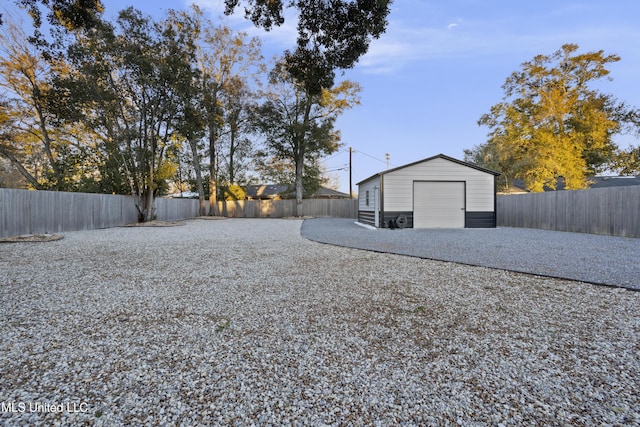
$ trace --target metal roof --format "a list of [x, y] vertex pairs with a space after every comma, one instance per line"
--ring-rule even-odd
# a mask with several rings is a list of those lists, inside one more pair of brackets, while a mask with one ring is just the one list
[[497, 176], [502, 175], [498, 172], [494, 171], [469, 163], [453, 158], [443, 154], [438, 154], [438, 155], [407, 164], [391, 169], [380, 172], [373, 175], [357, 183], [356, 185], [359, 185], [364, 182], [370, 180], [375, 177], [379, 176], [421, 163], [430, 161], [439, 158], [468, 167], [474, 169]]

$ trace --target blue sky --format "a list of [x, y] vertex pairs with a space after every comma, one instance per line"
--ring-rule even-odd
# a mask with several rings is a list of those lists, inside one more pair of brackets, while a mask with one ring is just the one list
[[[503, 98], [502, 84], [511, 73], [538, 54], [551, 54], [566, 43], [578, 43], [581, 52], [603, 50], [607, 54], [619, 54], [623, 60], [610, 66], [612, 81], [603, 81], [598, 88], [635, 107], [640, 107], [640, 2], [625, 0], [539, 0], [535, 1], [437, 0], [394, 0], [389, 18], [388, 29], [354, 68], [340, 77], [357, 81], [362, 86], [361, 105], [345, 113], [337, 122], [345, 148], [326, 160], [327, 170], [334, 170], [349, 165], [348, 146], [353, 147], [353, 183], [357, 182], [385, 169], [385, 153], [390, 153], [390, 167], [398, 166], [442, 153], [462, 160], [463, 150], [485, 142], [488, 129], [477, 125], [478, 118]], [[267, 33], [254, 27], [239, 14], [220, 18], [232, 26], [262, 37], [265, 59], [295, 46], [295, 16], [290, 16], [284, 26]], [[131, 4], [145, 12], [160, 18], [164, 10], [185, 8], [195, 1], [173, 0], [102, 0], [108, 17], [115, 17], [118, 11]], [[222, 14], [223, 0], [195, 0], [215, 23]], [[341, 190], [347, 192], [349, 184], [348, 170], [335, 172]], [[630, 137], [618, 139], [619, 146], [639, 145], [640, 141]]]

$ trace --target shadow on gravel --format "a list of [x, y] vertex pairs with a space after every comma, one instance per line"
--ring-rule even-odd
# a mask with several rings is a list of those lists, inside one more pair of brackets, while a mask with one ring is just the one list
[[391, 253], [428, 259], [453, 262], [563, 279], [575, 280], [595, 284], [640, 291], [640, 239], [522, 228], [466, 229], [381, 229], [371, 230], [355, 224], [355, 219], [318, 218], [304, 220], [301, 229], [302, 236], [310, 240], [322, 243], [386, 253]]

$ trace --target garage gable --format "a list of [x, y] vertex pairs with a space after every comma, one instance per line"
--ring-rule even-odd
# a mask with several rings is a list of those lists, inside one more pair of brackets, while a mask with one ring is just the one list
[[394, 211], [413, 211], [414, 181], [462, 181], [466, 183], [465, 193], [467, 208], [474, 211], [481, 211], [494, 210], [495, 189], [494, 187], [495, 173], [471, 166], [459, 161], [442, 155], [384, 172], [384, 197], [383, 202], [385, 210]]

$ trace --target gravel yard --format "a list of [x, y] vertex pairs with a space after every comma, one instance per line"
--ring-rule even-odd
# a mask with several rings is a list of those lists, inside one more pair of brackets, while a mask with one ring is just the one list
[[501, 269], [617, 287], [622, 287], [640, 291], [640, 238], [634, 238], [511, 227], [468, 229], [367, 229], [356, 224], [353, 219], [319, 218], [304, 222], [301, 233], [311, 240], [336, 245], [411, 256]]
[[0, 244], [0, 396], [2, 425], [284, 425], [626, 425], [640, 425], [640, 293], [625, 290], [485, 268], [321, 244], [302, 238], [300, 220], [235, 219], [219, 221], [192, 220], [179, 227], [120, 228], [65, 233], [65, 239], [44, 243]]

